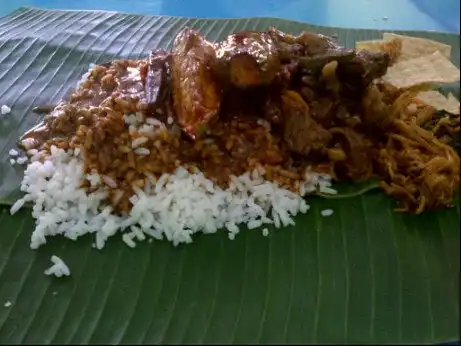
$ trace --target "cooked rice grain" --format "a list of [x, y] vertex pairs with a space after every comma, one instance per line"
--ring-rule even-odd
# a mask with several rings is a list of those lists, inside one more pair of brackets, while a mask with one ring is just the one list
[[6, 105], [2, 105], [0, 111], [2, 115], [6, 115], [10, 113], [11, 112], [11, 108]]
[[[192, 242], [193, 236], [198, 233], [210, 234], [226, 228], [231, 238], [238, 234], [240, 225], [247, 225], [248, 229], [258, 228], [264, 224], [273, 224], [277, 226], [294, 224], [293, 218], [296, 214], [308, 212], [309, 207], [299, 195], [258, 177], [253, 181], [249, 173], [232, 179], [235, 184], [234, 188], [223, 189], [205, 177], [202, 172], [192, 173], [183, 168], [179, 168], [172, 174], [163, 174], [156, 182], [152, 181], [152, 188], [150, 193], [140, 188], [135, 188], [135, 193], [130, 199], [133, 205], [129, 213], [122, 215], [115, 214], [113, 207], [107, 206], [105, 202], [109, 195], [110, 186], [96, 186], [90, 194], [80, 185], [83, 179], [93, 179], [96, 185], [99, 175], [83, 175], [83, 160], [53, 146], [50, 155], [43, 161], [35, 161], [27, 166], [21, 189], [27, 194], [10, 208], [13, 215], [27, 202], [31, 202], [33, 206], [32, 214], [36, 221], [36, 226], [31, 238], [31, 248], [35, 249], [46, 243], [46, 237], [59, 235], [74, 240], [86, 234], [94, 234], [96, 238], [96, 248], [102, 249], [107, 239], [119, 232], [130, 230], [122, 236], [124, 242], [132, 248], [136, 241], [143, 241], [146, 236], [157, 239], [166, 238], [175, 245]], [[59, 271], [54, 267], [47, 272], [56, 275], [67, 275], [65, 270]], [[107, 184], [109, 176], [102, 176], [102, 180]]]
[[51, 261], [53, 264], [52, 266], [45, 270], [44, 274], [47, 275], [53, 275], [57, 277], [68, 276], [70, 276], [70, 271], [68, 267], [64, 262], [62, 259], [55, 255], [51, 255]]

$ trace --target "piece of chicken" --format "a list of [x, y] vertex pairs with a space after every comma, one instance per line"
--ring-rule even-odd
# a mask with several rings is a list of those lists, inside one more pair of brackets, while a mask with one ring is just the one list
[[361, 86], [367, 86], [375, 79], [384, 75], [391, 61], [390, 54], [383, 52], [370, 52], [364, 51], [356, 52], [355, 50], [343, 47], [328, 37], [320, 34], [304, 31], [300, 35], [296, 36], [282, 32], [274, 28], [270, 28], [268, 32], [278, 48], [280, 56], [284, 62], [292, 60], [298, 61], [301, 68], [308, 73], [319, 73], [325, 65], [333, 61], [338, 61], [338, 77], [344, 81], [350, 81]]
[[172, 78], [172, 88], [174, 107], [178, 123], [189, 136], [194, 139], [202, 134], [206, 131], [208, 123], [216, 117], [220, 108], [221, 96], [221, 90], [219, 85], [216, 81], [213, 73], [216, 60], [216, 55], [213, 45], [202, 37], [199, 33], [189, 28], [185, 28], [176, 38], [173, 45], [171, 70]]
[[341, 62], [353, 59], [355, 55], [354, 50], [342, 47], [328, 37], [320, 34], [304, 31], [298, 36], [291, 35], [271, 27], [268, 32], [273, 39], [279, 51], [280, 56], [283, 61], [290, 61], [294, 60], [298, 61], [303, 68], [307, 70], [319, 70], [326, 64], [334, 60]]
[[217, 68], [218, 73], [224, 81], [229, 82], [233, 85], [241, 88], [245, 88], [270, 84], [280, 70], [280, 61], [277, 48], [272, 38], [268, 33], [264, 32], [244, 31], [229, 36], [223, 41], [216, 44], [216, 54], [219, 64]]
[[284, 139], [290, 149], [298, 154], [307, 155], [312, 151], [316, 151], [325, 148], [331, 137], [330, 133], [314, 120], [310, 115], [308, 106], [301, 96], [296, 91], [288, 90], [282, 94], [282, 109], [284, 125]]

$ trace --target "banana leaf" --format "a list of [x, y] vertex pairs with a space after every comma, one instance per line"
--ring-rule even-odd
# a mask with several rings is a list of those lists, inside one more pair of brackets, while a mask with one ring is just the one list
[[[72, 88], [91, 63], [103, 62], [116, 58], [144, 58], [151, 48], [170, 48], [176, 34], [186, 25], [198, 29], [210, 40], [220, 39], [232, 32], [247, 29], [263, 30], [273, 25], [284, 31], [297, 33], [305, 29], [336, 37], [341, 44], [352, 48], [356, 40], [380, 38], [380, 31], [320, 27], [302, 23], [270, 18], [257, 18], [218, 20], [133, 15], [111, 12], [77, 11], [52, 11], [24, 8], [0, 19], [0, 103], [11, 106], [12, 113], [0, 119], [0, 252], [0, 344], [83, 344], [278, 343], [317, 344], [321, 343], [400, 344], [435, 343], [459, 340], [459, 318], [460, 224], [459, 203], [450, 209], [413, 216], [393, 212], [395, 202], [374, 188], [344, 199], [310, 198], [311, 209], [307, 214], [296, 218], [296, 225], [282, 230], [270, 230], [269, 237], [262, 237], [259, 230], [246, 230], [231, 242], [224, 233], [197, 237], [192, 245], [174, 247], [166, 241], [140, 242], [135, 249], [128, 248], [119, 237], [113, 238], [101, 252], [91, 247], [93, 240], [89, 236], [75, 242], [55, 238], [35, 252], [28, 247], [34, 222], [27, 208], [11, 217], [9, 207], [20, 194], [21, 167], [9, 165], [8, 150], [15, 146], [18, 136], [41, 119], [30, 111], [35, 106], [56, 102]], [[52, 254], [60, 256], [71, 269], [71, 277], [58, 279], [43, 275]], [[453, 45], [453, 60], [459, 67], [459, 35], [413, 31], [412, 35], [433, 39]], [[335, 211], [331, 217], [319, 216], [326, 207]]]

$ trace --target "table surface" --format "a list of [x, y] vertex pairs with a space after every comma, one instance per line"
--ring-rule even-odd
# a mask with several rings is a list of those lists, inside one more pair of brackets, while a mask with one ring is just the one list
[[277, 17], [308, 22], [319, 25], [362, 28], [441, 31], [460, 34], [460, 0], [287, 0], [97, 0], [0, 0], [0, 16], [5, 15], [22, 6], [30, 6], [51, 9], [90, 9], [108, 10], [144, 14], [215, 18], [244, 17], [262, 16], [267, 17]]

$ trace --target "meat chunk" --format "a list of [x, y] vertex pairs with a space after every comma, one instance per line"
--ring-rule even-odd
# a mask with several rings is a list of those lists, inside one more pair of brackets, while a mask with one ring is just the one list
[[319, 73], [325, 65], [333, 61], [338, 61], [338, 78], [343, 82], [367, 86], [375, 79], [384, 75], [391, 62], [391, 56], [387, 53], [362, 51], [358, 52], [341, 46], [326, 36], [306, 31], [297, 36], [284, 33], [271, 27], [268, 31], [279, 49], [282, 60], [297, 60], [305, 73], [312, 74]]
[[338, 65], [337, 72], [338, 79], [347, 84], [352, 85], [366, 87], [374, 80], [379, 78], [386, 74], [388, 68], [391, 62], [391, 57], [388, 53], [382, 52], [375, 52], [361, 51], [356, 53], [354, 58], [346, 63]]
[[348, 61], [354, 57], [355, 53], [353, 49], [349, 49], [341, 46], [328, 37], [320, 34], [304, 31], [296, 38], [296, 42], [302, 45], [304, 49], [303, 56], [307, 57], [306, 61], [310, 62], [312, 64], [318, 63], [322, 66], [329, 62], [334, 60], [343, 61]]
[[167, 97], [170, 87], [170, 66], [169, 66], [171, 55], [162, 50], [151, 52], [150, 56], [148, 68], [147, 68], [145, 88], [146, 92], [147, 102], [149, 106], [154, 106], [165, 101]]
[[282, 109], [284, 121], [284, 139], [290, 149], [298, 154], [307, 155], [312, 151], [316, 151], [325, 148], [331, 137], [330, 133], [315, 121], [310, 115], [308, 106], [297, 92], [289, 90], [284, 92], [282, 99]]
[[283, 61], [290, 61], [297, 60], [306, 71], [319, 71], [326, 64], [335, 60], [342, 62], [348, 61], [354, 58], [355, 54], [354, 50], [345, 48], [340, 46], [335, 42], [326, 36], [305, 31], [296, 36], [282, 32], [274, 28], [270, 28], [269, 33], [276, 43], [281, 57]]
[[172, 78], [172, 88], [174, 107], [178, 123], [182, 128], [190, 137], [195, 138], [204, 133], [209, 122], [217, 116], [220, 107], [221, 97], [220, 85], [216, 81], [213, 71], [215, 67], [216, 60], [216, 56], [214, 48], [212, 44], [204, 39], [199, 33], [189, 28], [185, 28], [175, 39], [172, 52], [172, 64], [171, 68]]
[[269, 35], [271, 36], [276, 45], [279, 52], [280, 59], [284, 62], [291, 61], [293, 58], [301, 56], [304, 54], [304, 49], [303, 45], [298, 42], [296, 36], [283, 32], [279, 30], [274, 27], [270, 27], [268, 31]]
[[[351, 128], [343, 127], [338, 127], [336, 128], [331, 128], [329, 132], [332, 134], [332, 143], [334, 143], [333, 149], [344, 154], [344, 160], [334, 160], [336, 161], [334, 166], [335, 174], [342, 179], [350, 179], [356, 181], [369, 179], [372, 175], [373, 171], [372, 146], [373, 148], [373, 143], [362, 134]], [[328, 153], [331, 159], [332, 150], [331, 148]]]
[[226, 40], [219, 42], [216, 46], [217, 58], [219, 62], [218, 72], [223, 79], [240, 88], [244, 88], [269, 84], [275, 77], [280, 69], [280, 61], [277, 48], [271, 36], [265, 32], [261, 32], [245, 31], [228, 36]]
[[306, 72], [320, 72], [324, 66], [334, 61], [338, 62], [337, 71], [337, 77], [342, 82], [366, 87], [375, 79], [379, 78], [385, 74], [391, 61], [389, 53], [380, 52], [356, 51], [339, 46], [325, 36], [304, 32], [299, 36], [298, 41], [303, 43], [305, 49], [304, 56], [299, 58], [301, 65]]
[[281, 109], [280, 102], [279, 98], [271, 97], [269, 97], [266, 101], [264, 105], [263, 113], [265, 120], [266, 120], [270, 123], [276, 125], [280, 125], [283, 121], [283, 117]]

